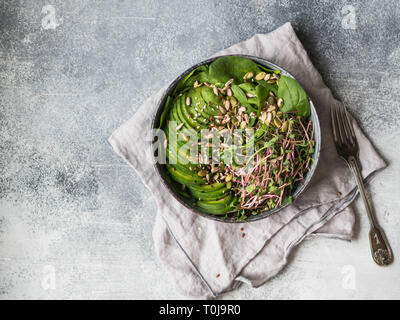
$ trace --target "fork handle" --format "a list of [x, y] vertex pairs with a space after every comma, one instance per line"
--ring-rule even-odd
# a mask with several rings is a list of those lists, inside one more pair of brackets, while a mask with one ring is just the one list
[[383, 231], [379, 226], [376, 220], [372, 209], [369, 201], [366, 195], [365, 189], [358, 159], [352, 156], [347, 159], [350, 167], [356, 179], [357, 185], [365, 206], [370, 223], [371, 227], [370, 229], [369, 236], [371, 250], [372, 256], [374, 260], [377, 264], [381, 266], [388, 265], [393, 262], [393, 255], [389, 244], [385, 235]]

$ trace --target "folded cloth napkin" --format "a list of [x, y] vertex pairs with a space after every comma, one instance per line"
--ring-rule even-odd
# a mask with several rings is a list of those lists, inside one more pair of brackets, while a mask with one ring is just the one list
[[[339, 103], [324, 84], [322, 79], [312, 63], [289, 22], [270, 33], [255, 35], [250, 39], [217, 53], [216, 55], [237, 54], [245, 54], [261, 57], [283, 67], [296, 77], [315, 104], [321, 124], [322, 136], [322, 148], [318, 166], [310, 185], [294, 203], [280, 212], [260, 221], [236, 224], [216, 222], [191, 213], [168, 193], [155, 173], [151, 161], [150, 142], [143, 138], [145, 133], [150, 131], [151, 119], [165, 88], [148, 99], [132, 118], [115, 131], [109, 139], [112, 148], [134, 168], [154, 196], [158, 206], [153, 233], [156, 251], [182, 294], [192, 297], [211, 298], [236, 288], [240, 283], [245, 282], [257, 287], [273, 276], [283, 268], [292, 249], [306, 237], [313, 234], [351, 240], [354, 222], [354, 214], [348, 206], [356, 195], [355, 183], [345, 162], [337, 156], [332, 137], [329, 116], [330, 105]], [[368, 179], [378, 170], [385, 167], [385, 163], [381, 158], [353, 120], [359, 145], [363, 176]]]

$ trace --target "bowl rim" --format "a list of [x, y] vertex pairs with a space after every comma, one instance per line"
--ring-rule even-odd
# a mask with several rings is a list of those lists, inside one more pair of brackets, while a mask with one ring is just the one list
[[[321, 145], [321, 129], [318, 114], [311, 99], [307, 93], [307, 97], [310, 103], [311, 111], [310, 117], [313, 118], [315, 144], [313, 157], [314, 161], [311, 165], [310, 169], [306, 174], [303, 183], [299, 185], [291, 195], [292, 197], [292, 202], [268, 211], [265, 211], [253, 216], [248, 216], [247, 220], [241, 221], [221, 218], [224, 216], [213, 215], [203, 212], [185, 202], [172, 188], [164, 178], [160, 170], [161, 165], [153, 161], [153, 165], [158, 177], [164, 186], [168, 191], [176, 200], [193, 214], [195, 214], [210, 220], [225, 223], [239, 223], [259, 221], [277, 213], [287, 207], [293, 204], [298, 197], [305, 191], [313, 177], [319, 162]], [[272, 69], [279, 70], [283, 74], [292, 78], [298, 82], [303, 89], [304, 89], [300, 82], [289, 72], [284, 68], [263, 58], [255, 56], [242, 54], [229, 54], [225, 55], [220, 55], [211, 57], [196, 64], [187, 69], [183, 72], [171, 82], [158, 101], [157, 106], [152, 116], [151, 129], [156, 129], [160, 119], [161, 112], [164, 106], [169, 93], [173, 90], [180, 80], [192, 71], [200, 66], [208, 64], [219, 58], [229, 56], [238, 56], [250, 59], [257, 63], [261, 64]], [[151, 156], [154, 156], [154, 144], [151, 142]]]

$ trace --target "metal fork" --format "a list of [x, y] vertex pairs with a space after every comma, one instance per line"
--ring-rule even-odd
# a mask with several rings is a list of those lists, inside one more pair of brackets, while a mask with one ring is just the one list
[[393, 260], [392, 252], [386, 237], [383, 231], [376, 221], [372, 208], [366, 195], [365, 189], [361, 172], [361, 167], [359, 159], [359, 149], [358, 144], [350, 118], [345, 106], [333, 106], [331, 109], [331, 116], [333, 136], [338, 154], [347, 162], [356, 179], [357, 185], [365, 206], [370, 223], [369, 239], [371, 248], [372, 257], [377, 264], [381, 266], [390, 264]]

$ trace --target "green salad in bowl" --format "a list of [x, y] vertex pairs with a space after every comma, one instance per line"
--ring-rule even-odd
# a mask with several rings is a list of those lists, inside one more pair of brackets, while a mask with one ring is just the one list
[[176, 80], [170, 87], [161, 102], [153, 124], [163, 135], [158, 134], [157, 142], [152, 145], [158, 147], [156, 152], [159, 161], [163, 157], [164, 163], [159, 162], [155, 165], [162, 179], [173, 194], [186, 206], [195, 212], [222, 221], [258, 220], [290, 204], [300, 193], [311, 178], [319, 155], [320, 133], [317, 115], [305, 91], [291, 75], [279, 67], [259, 58], [244, 56], [225, 56], [211, 59], [192, 68]]

